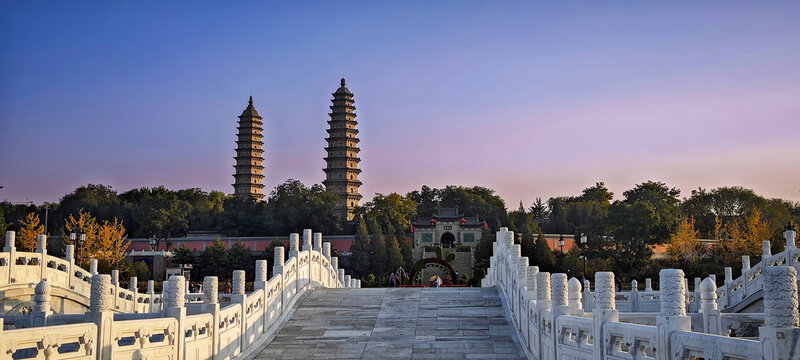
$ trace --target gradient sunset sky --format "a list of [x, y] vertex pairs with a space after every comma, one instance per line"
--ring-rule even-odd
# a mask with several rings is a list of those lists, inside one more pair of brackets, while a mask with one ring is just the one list
[[528, 207], [535, 198], [575, 194], [601, 180], [620, 198], [624, 190], [646, 180], [658, 180], [681, 189], [683, 198], [693, 189], [735, 185], [751, 188], [761, 195], [800, 201], [800, 2], [546, 2], [510, 1], [362, 2], [340, 1], [222, 2], [117, 2], [1, 1], [0, 6], [0, 169], [0, 198], [12, 201], [55, 201], [82, 184], [109, 184], [120, 192], [143, 186], [232, 191], [236, 121], [251, 94], [264, 122], [266, 192], [291, 177], [310, 185], [321, 181], [329, 101], [342, 76], [355, 95], [361, 142], [362, 193], [368, 201], [375, 193], [406, 192], [423, 186], [480, 185], [495, 189], [513, 209], [521, 199]]

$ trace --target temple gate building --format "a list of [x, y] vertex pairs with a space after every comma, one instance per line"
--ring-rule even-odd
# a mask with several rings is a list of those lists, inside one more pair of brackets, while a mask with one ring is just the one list
[[341, 86], [333, 93], [330, 116], [327, 140], [328, 145], [325, 149], [327, 152], [325, 172], [326, 176], [323, 182], [326, 188], [338, 196], [340, 200], [335, 209], [340, 218], [350, 222], [354, 216], [354, 210], [363, 196], [359, 192], [359, 188], [363, 183], [357, 179], [361, 171], [358, 167], [360, 160], [358, 154], [360, 150], [357, 146], [359, 141], [356, 126], [353, 95], [345, 86], [345, 79], [341, 78]]
[[263, 160], [262, 139], [262, 118], [254, 108], [252, 96], [250, 96], [248, 106], [239, 117], [238, 126], [238, 135], [234, 169], [235, 167], [234, 196], [244, 198], [250, 197], [256, 200], [261, 200], [265, 197], [262, 192], [264, 185], [262, 172], [264, 167], [262, 165]]
[[459, 214], [457, 208], [441, 208], [439, 213], [430, 217], [419, 216], [417, 221], [412, 223], [414, 234], [414, 247], [419, 248], [429, 245], [433, 245], [440, 246], [444, 248], [454, 248], [459, 245], [467, 245], [473, 248], [476, 246], [481, 237], [481, 232], [484, 226], [484, 222], [479, 220], [478, 217], [466, 217], [462, 214]]

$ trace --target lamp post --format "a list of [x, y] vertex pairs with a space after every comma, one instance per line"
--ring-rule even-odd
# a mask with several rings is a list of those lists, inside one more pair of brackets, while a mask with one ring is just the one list
[[561, 234], [558, 243], [560, 247], [561, 257], [560, 263], [561, 261], [561, 267], [562, 271], [564, 270], [564, 266], [563, 264], [564, 260], [564, 255], [563, 251], [564, 241], [563, 234]]
[[[586, 263], [587, 257], [586, 259], [586, 254], [582, 254], [583, 264], [583, 278], [586, 279]], [[584, 245], [584, 250], [587, 243], [587, 238], [585, 234], [586, 233], [581, 233], [580, 242], [583, 247]]]
[[[70, 233], [69, 237], [71, 241], [72, 242], [77, 245], [77, 251], [78, 255], [76, 257], [77, 261], [80, 267], [81, 262], [82, 246], [86, 239], [86, 235], [81, 229], [81, 231], [79, 235], [74, 232]], [[77, 238], [79, 241], [75, 242]]]

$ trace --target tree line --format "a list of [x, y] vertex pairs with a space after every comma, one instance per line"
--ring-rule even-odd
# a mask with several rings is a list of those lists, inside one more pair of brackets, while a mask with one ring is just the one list
[[[536, 199], [528, 207], [521, 202], [516, 210], [508, 211], [505, 201], [491, 189], [484, 187], [447, 186], [439, 189], [425, 186], [405, 194], [378, 194], [356, 209], [356, 222], [346, 223], [337, 218], [334, 209], [338, 198], [318, 183], [309, 187], [296, 180], [290, 179], [274, 188], [264, 202], [238, 198], [216, 191], [206, 192], [199, 189], [170, 190], [163, 187], [141, 188], [119, 193], [109, 186], [92, 184], [80, 187], [55, 202], [36, 206], [0, 203], [0, 230], [18, 230], [18, 247], [35, 240], [35, 235], [46, 232], [67, 239], [73, 228], [86, 232], [93, 227], [81, 222], [93, 218], [97, 227], [107, 226], [104, 237], [101, 243], [123, 248], [124, 242], [108, 241], [108, 237], [153, 237], [169, 246], [188, 231], [215, 231], [230, 236], [283, 235], [309, 228], [328, 234], [356, 234], [350, 256], [342, 258], [342, 265], [357, 276], [386, 274], [402, 266], [408, 271], [414, 260], [410, 242], [410, 223], [420, 216], [431, 216], [443, 208], [456, 207], [466, 216], [477, 216], [487, 224], [473, 254], [477, 268], [487, 268], [495, 232], [506, 225], [516, 233], [524, 255], [545, 271], [565, 271], [582, 276], [584, 257], [588, 274], [603, 270], [613, 270], [623, 281], [657, 274], [659, 267], [683, 267], [690, 276], [721, 272], [722, 267], [738, 264], [742, 255], [751, 255], [753, 263], [759, 260], [761, 240], [772, 240], [774, 253], [783, 249], [782, 228], [786, 224], [800, 221], [800, 204], [782, 199], [768, 199], [740, 186], [693, 190], [688, 197], [680, 198], [680, 191], [661, 182], [647, 181], [624, 191], [620, 200], [601, 182], [582, 190], [579, 195]], [[219, 269], [245, 266], [244, 256], [229, 248], [221, 255], [210, 252], [194, 259], [200, 268]], [[583, 233], [588, 240], [586, 245], [576, 246], [564, 255], [550, 250], [545, 241], [545, 234], [572, 234], [577, 241]], [[665, 247], [666, 253], [663, 259], [652, 258], [658, 246]], [[698, 242], [698, 238], [713, 240], [715, 246]], [[271, 262], [272, 251], [266, 251], [264, 256]], [[207, 263], [212, 258], [226, 263]], [[54, 249], [53, 253], [63, 252], [63, 247]]]

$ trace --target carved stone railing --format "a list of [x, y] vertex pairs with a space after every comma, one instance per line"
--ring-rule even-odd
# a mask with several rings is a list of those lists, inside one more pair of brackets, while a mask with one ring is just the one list
[[[513, 244], [513, 233], [503, 228], [498, 233], [486, 277], [481, 281], [484, 287], [497, 286], [511, 323], [529, 359], [663, 359], [700, 357], [710, 359], [781, 359], [798, 358], [800, 350], [795, 345], [800, 339], [796, 269], [789, 266], [767, 266], [763, 271], [765, 314], [722, 314], [718, 308], [716, 283], [710, 278], [695, 283], [698, 291], [698, 313], [687, 313], [687, 282], [681, 269], [665, 269], [660, 272], [660, 291], [654, 292], [647, 281], [644, 300], [641, 295], [621, 297], [631, 307], [653, 310], [653, 305], [646, 302], [658, 302], [657, 312], [650, 313], [640, 312], [621, 315], [622, 310], [616, 305], [619, 297], [614, 288], [614, 273], [600, 272], [595, 274], [595, 293], [583, 292], [581, 282], [574, 278], [567, 281], [567, 275], [539, 272], [538, 266], [529, 266], [527, 259], [522, 257], [520, 245]], [[758, 338], [732, 338], [724, 328], [737, 321], [758, 323], [762, 318], [764, 326], [758, 328]], [[583, 294], [592, 296], [591, 311], [584, 308]]]
[[[800, 272], [800, 251], [795, 244], [796, 234], [795, 230], [785, 230], [784, 235], [786, 243], [785, 250], [775, 255], [771, 255], [771, 242], [767, 241], [762, 241], [762, 261], [751, 267], [750, 262], [750, 256], [742, 256], [742, 275], [735, 279], [732, 278], [732, 268], [727, 266], [724, 270], [724, 284], [716, 289], [716, 302], [722, 312], [737, 313], [747, 309], [749, 305], [757, 302], [762, 296], [763, 283], [762, 270], [764, 266], [791, 266]], [[631, 291], [616, 291], [616, 300], [617, 310], [628, 312], [658, 312], [660, 300], [660, 291], [653, 290], [650, 279], [646, 279], [644, 290], [640, 290], [637, 280], [631, 281]], [[686, 291], [686, 308], [688, 312], [698, 312], [700, 307], [700, 294], [698, 290], [702, 278], [694, 278], [694, 291], [689, 291], [688, 283], [689, 279], [685, 279]], [[584, 283], [583, 305], [585, 309], [590, 310], [594, 307], [594, 295]], [[715, 283], [717, 275], [709, 275]]]
[[[0, 291], [7, 295], [3, 300], [11, 299], [8, 295], [13, 294], [20, 299], [34, 295], [30, 290], [43, 279], [47, 279], [48, 284], [59, 294], [69, 301], [79, 304], [78, 309], [63, 309], [64, 302], [59, 304], [63, 307], [55, 310], [60, 313], [81, 313], [88, 309], [91, 292], [92, 275], [97, 274], [97, 260], [91, 259], [89, 270], [82, 269], [75, 261], [73, 245], [66, 245], [66, 255], [64, 259], [47, 254], [46, 245], [46, 238], [43, 234], [38, 237], [36, 252], [20, 252], [15, 249], [15, 232], [9, 230], [6, 234], [5, 246], [0, 254]], [[124, 313], [140, 313], [161, 311], [161, 295], [154, 292], [154, 282], [148, 282], [148, 290], [145, 294], [138, 291], [136, 277], [131, 278], [129, 290], [119, 285], [117, 270], [111, 273], [112, 290], [114, 294], [113, 311]]]
[[40, 280], [36, 287], [33, 310], [30, 315], [14, 315], [0, 318], [0, 325], [7, 319], [6, 327], [17, 327], [13, 330], [5, 330], [0, 326], [0, 358], [97, 359], [167, 358], [176, 360], [195, 359], [231, 359], [247, 357], [259, 349], [279, 328], [288, 311], [307, 290], [318, 287], [345, 288], [360, 288], [360, 280], [352, 279], [338, 268], [338, 258], [330, 256], [330, 243], [323, 243], [321, 234], [314, 234], [314, 247], [311, 246], [311, 230], [305, 230], [302, 251], [299, 246], [299, 234], [290, 234], [289, 260], [284, 261], [284, 247], [275, 247], [273, 277], [267, 280], [267, 260], [256, 260], [254, 290], [246, 294], [244, 270], [233, 271], [231, 294], [220, 294], [217, 277], [205, 277], [202, 294], [186, 294], [186, 280], [181, 276], [174, 276], [164, 283], [164, 306], [154, 313], [126, 313], [116, 312], [120, 299], [127, 301], [135, 299], [135, 292], [121, 291], [112, 281], [112, 275], [92, 274], [89, 295], [89, 311], [84, 314], [56, 315], [50, 310], [51, 290], [49, 280]]

